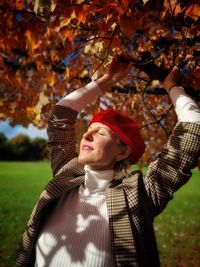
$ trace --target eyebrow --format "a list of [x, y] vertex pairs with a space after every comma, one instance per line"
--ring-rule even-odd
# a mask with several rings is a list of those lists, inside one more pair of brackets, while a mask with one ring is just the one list
[[88, 128], [88, 130], [91, 129], [97, 129], [97, 130], [101, 129], [101, 128], [106, 130], [106, 132], [107, 130], [110, 135], [111, 133], [111, 136], [115, 136], [121, 143], [121, 144], [126, 145], [115, 132], [110, 129], [109, 127], [107, 128], [103, 126], [98, 126], [94, 127], [93, 128], [91, 124]]
[[108, 132], [108, 133], [112, 135], [113, 134], [115, 133], [110, 129], [109, 130], [109, 126], [108, 128], [103, 126], [94, 126], [96, 127], [89, 126], [88, 130], [89, 129], [94, 129], [98, 130], [103, 129]]
[[97, 130], [101, 129], [105, 129], [105, 130], [109, 131], [109, 129], [105, 127], [101, 126], [99, 126], [93, 127], [91, 126], [87, 129], [97, 129]]

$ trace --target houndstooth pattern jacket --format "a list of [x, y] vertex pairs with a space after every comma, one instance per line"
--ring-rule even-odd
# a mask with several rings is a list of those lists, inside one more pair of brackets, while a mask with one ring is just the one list
[[[159, 258], [153, 226], [154, 217], [164, 210], [167, 204], [173, 197], [173, 193], [189, 180], [191, 176], [191, 169], [195, 167], [200, 154], [200, 123], [177, 123], [173, 132], [158, 158], [149, 165], [147, 173], [144, 177], [140, 171], [136, 172], [130, 176], [119, 176], [111, 182], [106, 192], [106, 199], [108, 210], [112, 246], [116, 261], [116, 266], [126, 267], [133, 266], [152, 266], [156, 267], [160, 265]], [[79, 164], [77, 160], [75, 133], [74, 127], [77, 115], [78, 113], [68, 108], [57, 105], [53, 107], [50, 117], [48, 126], [49, 144], [53, 174], [54, 178], [47, 184], [34, 208], [21, 242], [19, 246], [15, 266], [20, 267], [25, 266], [29, 267], [34, 266], [35, 260], [35, 244], [39, 230], [45, 218], [58, 199], [65, 193], [78, 188], [84, 181], [84, 166]]]

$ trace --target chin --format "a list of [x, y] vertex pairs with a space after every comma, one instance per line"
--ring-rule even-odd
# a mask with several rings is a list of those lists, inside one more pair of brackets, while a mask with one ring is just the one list
[[78, 157], [78, 162], [81, 164], [85, 165], [89, 163], [89, 162], [86, 158]]

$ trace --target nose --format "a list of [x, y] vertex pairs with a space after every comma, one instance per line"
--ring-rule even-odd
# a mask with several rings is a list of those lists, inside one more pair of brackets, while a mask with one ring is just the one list
[[93, 141], [93, 131], [92, 130], [88, 130], [88, 131], [84, 133], [83, 138], [88, 141]]

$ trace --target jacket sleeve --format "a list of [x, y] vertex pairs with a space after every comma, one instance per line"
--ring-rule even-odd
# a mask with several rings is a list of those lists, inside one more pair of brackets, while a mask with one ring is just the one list
[[150, 206], [152, 210], [154, 216], [158, 215], [165, 207], [169, 200], [173, 198], [173, 193], [176, 191], [184, 184], [188, 181], [192, 174], [191, 169], [195, 167], [200, 156], [200, 124], [197, 123], [179, 122], [176, 126], [167, 143], [164, 147], [161, 153], [157, 159], [149, 165], [147, 173], [144, 179], [145, 188], [150, 202]]
[[77, 156], [76, 149], [76, 145], [75, 124], [78, 113], [70, 108], [58, 105], [54, 105], [52, 109], [49, 117], [47, 130], [48, 136], [48, 148], [50, 155], [51, 165], [54, 177], [58, 171], [68, 162], [72, 159]]

